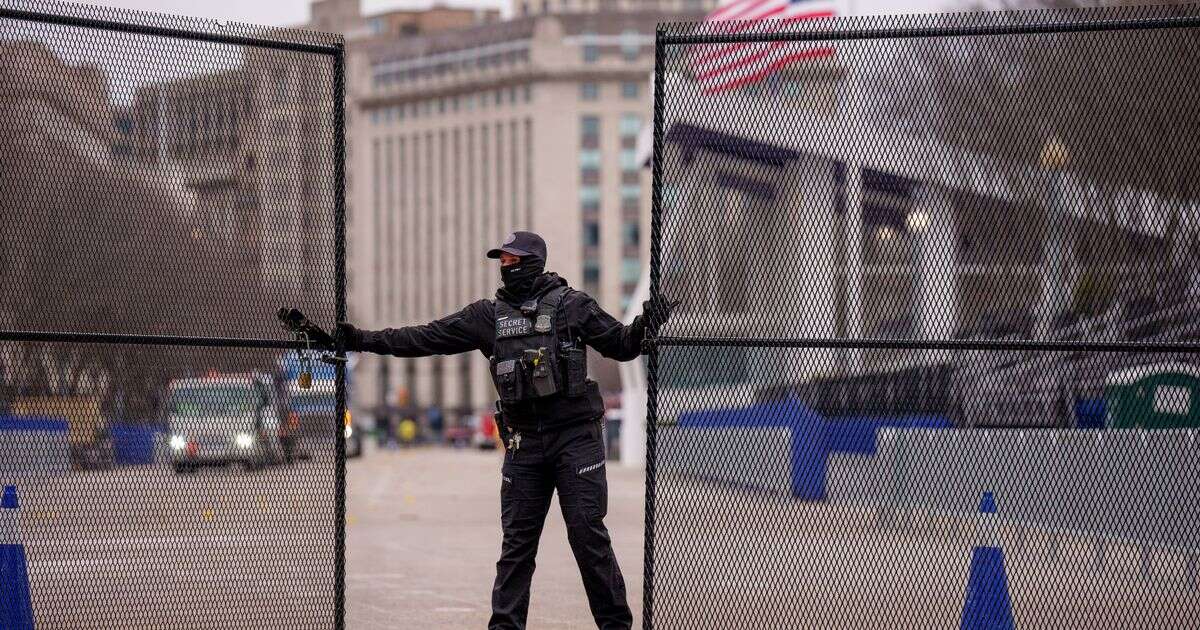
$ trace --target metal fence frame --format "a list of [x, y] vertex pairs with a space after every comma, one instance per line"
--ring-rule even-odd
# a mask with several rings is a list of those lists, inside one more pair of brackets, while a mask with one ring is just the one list
[[[336, 320], [346, 319], [345, 176], [345, 49], [343, 42], [329, 45], [218, 33], [0, 7], [0, 18], [114, 32], [322, 55], [329, 57], [333, 63], [334, 202], [335, 300]], [[304, 350], [306, 346], [301, 342], [276, 339], [112, 334], [45, 331], [0, 330], [0, 341], [48, 342], [227, 348]], [[338, 630], [345, 627], [345, 513], [346, 499], [345, 436], [340, 423], [346, 409], [345, 362], [336, 363], [336, 402], [334, 422], [339, 430], [334, 431], [336, 444], [335, 477], [335, 567], [334, 622]], [[346, 349], [340, 343], [335, 352], [338, 358], [345, 359]]]
[[[692, 44], [716, 44], [933, 38], [1078, 33], [1200, 27], [1200, 16], [1159, 16], [1135, 19], [1105, 17], [1103, 10], [1096, 10], [1094, 19], [1064, 20], [1061, 15], [1039, 22], [1019, 19], [1039, 12], [996, 13], [991, 23], [968, 24], [952, 15], [903, 16], [897, 21], [906, 25], [895, 28], [871, 27], [869, 23], [855, 18], [838, 20], [831, 26], [803, 27], [769, 32], [761, 27], [741, 33], [682, 33], [661, 24], [656, 31], [653, 108], [652, 199], [649, 296], [653, 300], [662, 297], [660, 286], [663, 257], [662, 247], [663, 173], [665, 138], [665, 80], [667, 47]], [[1146, 353], [1161, 352], [1200, 354], [1200, 343], [1181, 343], [1035, 341], [1013, 340], [914, 340], [906, 339], [665, 337], [657, 335], [661, 322], [650, 321], [643, 346], [647, 359], [647, 388], [643, 626], [647, 630], [654, 628], [654, 602], [658, 400], [659, 348], [669, 346], [739, 347], [813, 349], [889, 349], [967, 351], [1009, 351]]]

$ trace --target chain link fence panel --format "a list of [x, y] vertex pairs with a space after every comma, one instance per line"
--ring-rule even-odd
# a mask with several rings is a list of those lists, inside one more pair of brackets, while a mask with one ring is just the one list
[[279, 307], [297, 307], [323, 328], [344, 317], [343, 60], [341, 36], [32, 0], [0, 0], [0, 351], [0, 479], [6, 490], [0, 545], [4, 546], [0, 600], [5, 623], [42, 628], [321, 628], [341, 626], [344, 540], [344, 371], [318, 362], [311, 389], [300, 386], [300, 348], [275, 318]]
[[646, 628], [1069, 627], [1176, 627], [1200, 620], [1196, 497], [1200, 495], [1196, 430], [1200, 425], [1200, 183], [1196, 167], [1200, 16], [1192, 6], [825, 19], [829, 12], [788, 10], [788, 20], [736, 21], [743, 1], [705, 23], [660, 26], [656, 73], [651, 294], [682, 301], [668, 322], [656, 322], [648, 359], [647, 537], [644, 624]]

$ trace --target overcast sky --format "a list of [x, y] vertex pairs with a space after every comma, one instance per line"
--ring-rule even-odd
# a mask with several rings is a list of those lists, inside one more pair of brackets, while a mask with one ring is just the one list
[[[239, 21], [258, 24], [281, 26], [292, 26], [302, 24], [308, 21], [310, 0], [85, 0], [89, 4], [135, 9], [196, 17]], [[368, 14], [399, 8], [428, 8], [435, 0], [362, 0], [363, 11]], [[507, 9], [510, 0], [441, 0], [438, 4], [457, 7], [490, 7]]]

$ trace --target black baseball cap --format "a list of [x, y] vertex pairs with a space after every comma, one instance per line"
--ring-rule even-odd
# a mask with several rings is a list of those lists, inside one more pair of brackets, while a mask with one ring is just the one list
[[517, 231], [510, 234], [500, 247], [492, 249], [487, 252], [487, 258], [498, 259], [502, 252], [521, 257], [530, 256], [538, 257], [543, 261], [547, 261], [547, 250], [545, 241], [536, 233], [525, 231]]

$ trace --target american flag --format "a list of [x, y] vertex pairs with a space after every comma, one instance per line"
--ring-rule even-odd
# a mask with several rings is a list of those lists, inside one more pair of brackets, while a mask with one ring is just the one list
[[[834, 51], [833, 46], [804, 42], [745, 42], [729, 44], [697, 44], [689, 54], [693, 73], [705, 93], [716, 93], [733, 89], [757, 82], [794, 63], [832, 55]], [[779, 20], [787, 22], [834, 17], [836, 13], [835, 3], [828, 0], [726, 0], [707, 16], [705, 31], [709, 33], [731, 34], [749, 30], [762, 20]]]

